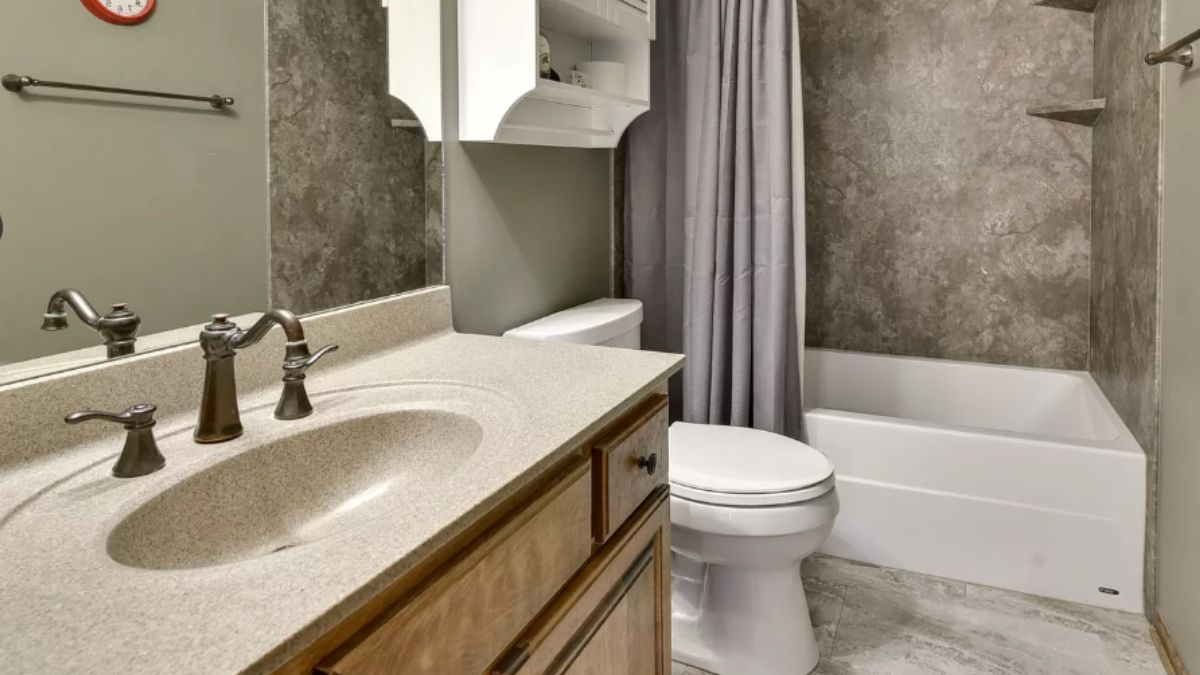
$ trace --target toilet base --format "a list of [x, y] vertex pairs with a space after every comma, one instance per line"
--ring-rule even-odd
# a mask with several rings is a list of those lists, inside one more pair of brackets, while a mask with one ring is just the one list
[[807, 674], [817, 666], [819, 655], [798, 564], [776, 569], [747, 569], [704, 564], [676, 554], [675, 564], [678, 571], [672, 578], [673, 660], [721, 675], [756, 675]]

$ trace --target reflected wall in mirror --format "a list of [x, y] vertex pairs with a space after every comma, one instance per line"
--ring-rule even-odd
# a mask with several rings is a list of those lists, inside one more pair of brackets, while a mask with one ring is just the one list
[[268, 5], [271, 161], [271, 261], [273, 302], [299, 313], [330, 308], [441, 282], [441, 206], [442, 161], [440, 144], [427, 143], [411, 112], [388, 94], [388, 49], [387, 16], [379, 1], [345, 0], [272, 0]]
[[163, 4], [145, 24], [132, 28], [103, 24], [77, 3], [26, 3], [0, 23], [0, 71], [53, 80], [203, 95], [218, 93], [236, 99], [234, 107], [220, 112], [204, 104], [40, 88], [0, 93], [0, 127], [7, 131], [0, 160], [0, 356], [0, 384], [106, 360], [105, 339], [67, 304], [48, 306], [56, 291], [77, 288], [101, 316], [123, 302], [140, 318], [136, 353], [191, 341], [212, 312], [250, 315], [273, 303], [303, 314], [442, 282], [442, 161], [440, 144], [428, 144], [403, 105], [387, 95], [387, 11], [376, 1], [210, 0]]

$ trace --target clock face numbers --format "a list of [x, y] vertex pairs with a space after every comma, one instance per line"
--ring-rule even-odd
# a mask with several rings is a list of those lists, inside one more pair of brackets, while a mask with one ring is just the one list
[[133, 25], [146, 20], [154, 9], [157, 0], [82, 0], [83, 5], [93, 14], [104, 21], [119, 25]]
[[105, 8], [116, 15], [125, 18], [131, 18], [143, 12], [146, 8], [143, 0], [104, 0]]

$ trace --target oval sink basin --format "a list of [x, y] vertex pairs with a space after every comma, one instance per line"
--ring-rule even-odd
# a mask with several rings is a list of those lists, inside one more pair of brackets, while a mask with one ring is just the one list
[[106, 547], [111, 558], [126, 566], [157, 570], [198, 568], [249, 560], [317, 541], [376, 519], [435, 490], [453, 489], [448, 480], [480, 446], [484, 431], [478, 422], [464, 414], [432, 409], [402, 409], [351, 419], [312, 429], [255, 447], [214, 465], [170, 487], [128, 515], [110, 533]]

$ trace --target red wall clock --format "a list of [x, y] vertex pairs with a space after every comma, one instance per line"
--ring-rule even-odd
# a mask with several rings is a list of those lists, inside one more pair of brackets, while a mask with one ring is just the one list
[[81, 0], [84, 6], [97, 17], [107, 22], [118, 25], [132, 25], [141, 23], [149, 18], [155, 7], [157, 0]]

